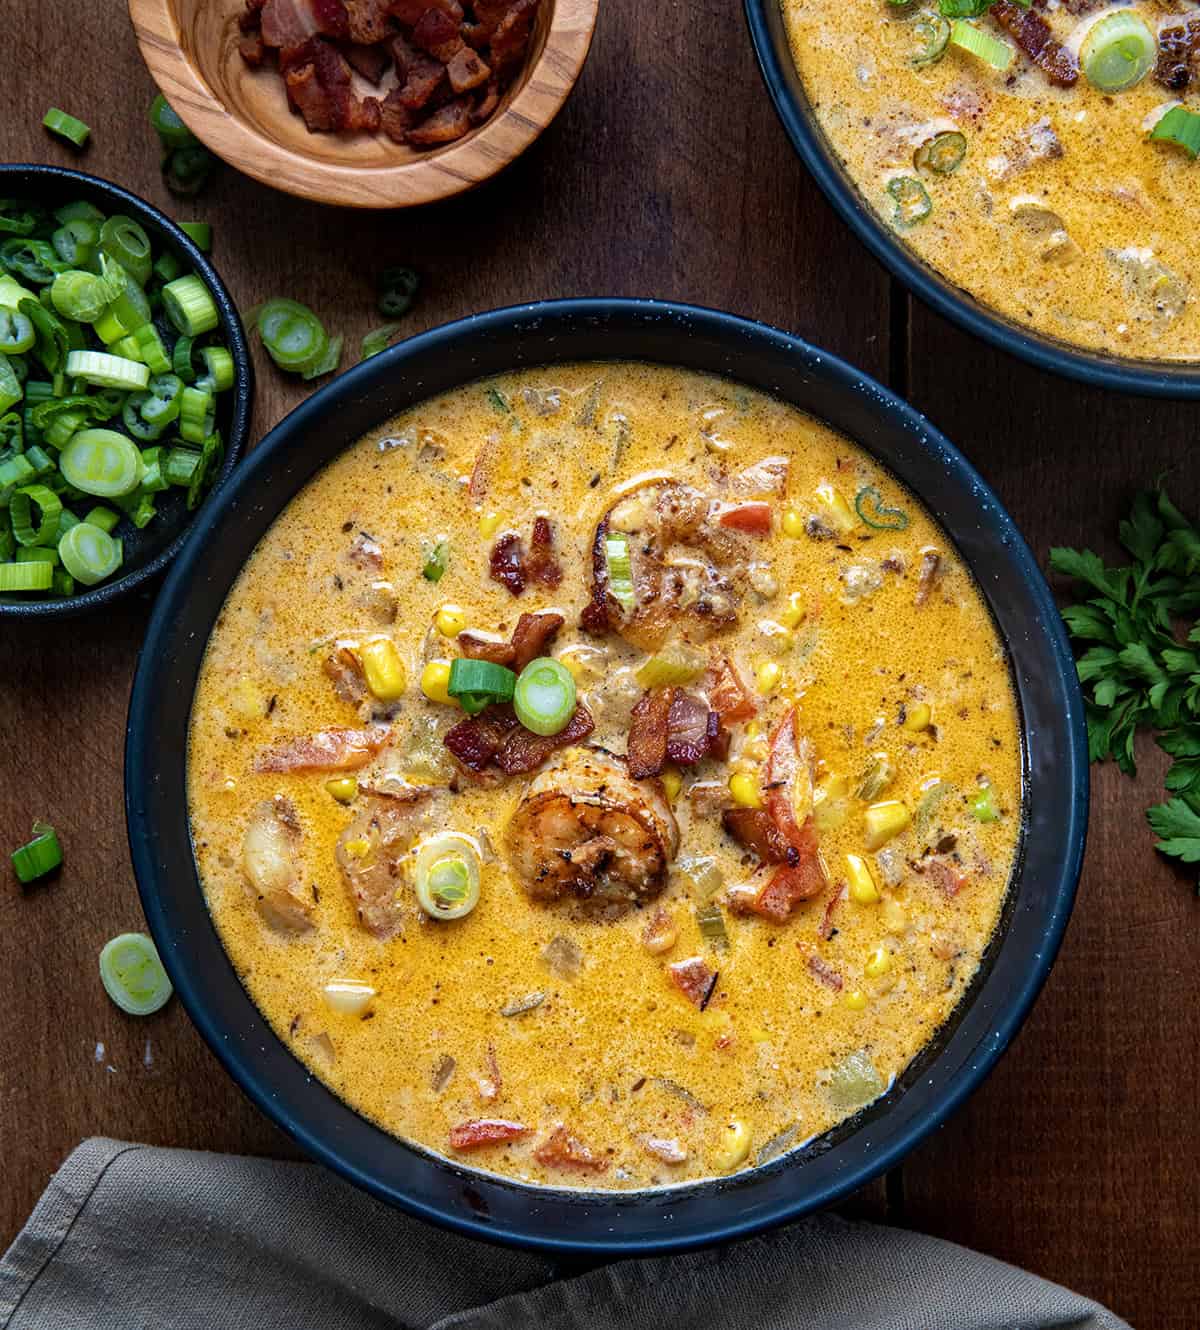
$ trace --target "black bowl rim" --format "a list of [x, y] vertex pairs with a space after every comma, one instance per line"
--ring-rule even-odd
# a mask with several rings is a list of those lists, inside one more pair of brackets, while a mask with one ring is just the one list
[[1040, 368], [1086, 384], [1135, 395], [1184, 399], [1200, 398], [1200, 364], [1127, 359], [1071, 347], [1069, 343], [1042, 336], [992, 310], [968, 292], [944, 278], [906, 246], [871, 209], [805, 105], [795, 96], [789, 80], [799, 77], [781, 24], [775, 31], [769, 13], [780, 10], [781, 0], [742, 0], [758, 65], [775, 109], [794, 148], [838, 214], [879, 262], [929, 306], [977, 337]]
[[0, 619], [64, 619], [94, 611], [133, 591], [158, 576], [179, 553], [198, 516], [228, 479], [244, 450], [250, 422], [254, 388], [253, 363], [237, 307], [213, 265], [177, 223], [141, 197], [108, 180], [71, 168], [38, 163], [0, 163], [0, 188], [26, 188], [14, 182], [25, 181], [32, 190], [39, 181], [74, 185], [82, 191], [95, 192], [165, 235], [173, 245], [184, 252], [213, 295], [235, 365], [235, 379], [230, 426], [224, 463], [208, 495], [173, 541], [144, 564], [119, 577], [67, 598], [30, 601], [0, 601]]
[[[917, 411], [850, 364], [776, 328], [723, 312], [675, 303], [631, 299], [571, 299], [509, 307], [451, 322], [407, 340], [338, 377], [291, 412], [254, 451], [232, 484], [201, 514], [162, 589], [148, 627], [132, 689], [125, 755], [126, 820], [134, 871], [147, 921], [181, 1001], [212, 1051], [250, 1100], [312, 1157], [380, 1199], [422, 1219], [474, 1238], [552, 1253], [635, 1255], [685, 1250], [746, 1236], [834, 1203], [893, 1166], [940, 1125], [980, 1084], [1017, 1032], [1046, 980], [1067, 926], [1081, 871], [1089, 807], [1088, 759], [1082, 697], [1064, 624], [1031, 550], [994, 494], [963, 455]], [[204, 575], [212, 529], [236, 511], [243, 492], [249, 496], [277, 453], [285, 456], [294, 441], [369, 394], [419, 356], [452, 362], [459, 341], [477, 344], [497, 337], [519, 342], [524, 330], [556, 334], [616, 320], [622, 333], [665, 321], [683, 337], [694, 330], [783, 352], [836, 381], [839, 392], [875, 398], [882, 412], [895, 416], [906, 435], [938, 458], [976, 498], [990, 533], [1006, 545], [1034, 604], [1037, 635], [1043, 640], [1064, 722], [1061, 767], [1070, 790], [1064, 813], [1061, 858], [1051, 896], [1037, 918], [1044, 927], [1027, 968], [1007, 992], [1008, 1004], [996, 1010], [941, 1097], [885, 1146], [872, 1141], [860, 1160], [799, 1200], [790, 1197], [736, 1218], [693, 1222], [683, 1230], [625, 1234], [609, 1218], [647, 1198], [672, 1211], [700, 1192], [707, 1200], [768, 1172], [788, 1159], [699, 1185], [691, 1192], [583, 1193], [535, 1188], [469, 1169], [401, 1141], [410, 1154], [462, 1179], [471, 1213], [451, 1210], [447, 1202], [422, 1202], [346, 1158], [335, 1137], [314, 1132], [257, 1071], [255, 1049], [243, 1050], [209, 1011], [204, 992], [212, 977], [186, 950], [158, 886], [172, 871], [155, 858], [153, 823], [145, 806], [158, 753], [146, 735], [155, 723], [154, 693], [168, 666], [171, 632], [195, 633], [178, 622], [185, 612], [190, 581]], [[507, 1198], [513, 1189], [522, 1193], [520, 1223], [490, 1221], [478, 1198]], [[322, 1095], [384, 1140], [396, 1141], [307, 1074], [305, 1094]], [[247, 1008], [288, 1057], [295, 1057], [275, 1035], [233, 975]], [[572, 1232], [572, 1220], [590, 1226], [587, 1237]], [[254, 521], [262, 511], [249, 499]]]

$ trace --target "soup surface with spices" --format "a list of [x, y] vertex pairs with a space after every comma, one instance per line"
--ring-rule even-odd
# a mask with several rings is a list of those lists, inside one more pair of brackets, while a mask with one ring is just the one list
[[1200, 363], [1200, 254], [1195, 221], [1200, 208], [1200, 8], [1196, 0], [1141, 0], [1134, 5], [1088, 0], [867, 0], [850, 6], [822, 0], [780, 0], [798, 71], [818, 122], [869, 206], [933, 269], [1009, 319], [1068, 343], [1125, 357]]
[[591, 363], [522, 372], [463, 388], [415, 406], [349, 448], [301, 491], [263, 538], [227, 599], [211, 637], [190, 720], [189, 797], [195, 852], [210, 909], [238, 975], [281, 1039], [347, 1103], [397, 1136], [469, 1165], [540, 1185], [642, 1189], [754, 1167], [825, 1131], [883, 1093], [956, 1007], [998, 922], [1020, 837], [1022, 752], [1007, 659], [981, 595], [942, 529], [865, 451], [788, 405], [721, 379], [641, 364]]

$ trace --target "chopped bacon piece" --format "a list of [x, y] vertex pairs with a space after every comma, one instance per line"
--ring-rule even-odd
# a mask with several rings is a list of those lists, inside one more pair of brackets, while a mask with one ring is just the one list
[[1024, 9], [1014, 0], [995, 0], [988, 12], [1013, 39], [1030, 60], [1042, 70], [1053, 84], [1062, 87], [1071, 87], [1077, 82], [1079, 73], [1077, 57], [1054, 38], [1052, 30], [1046, 19], [1032, 9]]
[[791, 846], [767, 810], [739, 807], [725, 810], [722, 816], [722, 827], [738, 842], [755, 853], [763, 863], [786, 863]]
[[286, 90], [290, 106], [301, 114], [308, 129], [312, 131], [331, 131], [336, 128], [333, 106], [319, 83], [314, 66], [309, 62], [288, 70], [285, 75]]
[[602, 1172], [608, 1167], [608, 1161], [595, 1155], [589, 1147], [569, 1132], [565, 1126], [560, 1124], [534, 1152], [534, 1159], [545, 1166], [574, 1169], [583, 1171]]
[[528, 1134], [530, 1129], [521, 1123], [499, 1119], [474, 1119], [459, 1124], [451, 1128], [449, 1135], [449, 1143], [452, 1150], [469, 1151], [492, 1145], [506, 1143], [519, 1139]]
[[485, 660], [507, 667], [519, 672], [532, 661], [543, 655], [564, 622], [562, 614], [548, 612], [522, 613], [509, 642], [504, 642], [467, 630], [458, 635], [459, 645], [465, 657]]
[[458, 760], [473, 771], [482, 772], [491, 764], [510, 731], [519, 724], [510, 704], [491, 705], [477, 716], [467, 718], [457, 724], [445, 735], [444, 744]]
[[262, 65], [266, 56], [266, 48], [260, 32], [252, 31], [239, 36], [238, 49], [243, 59], [249, 66], [257, 68]]
[[471, 90], [488, 81], [491, 71], [489, 67], [476, 52], [463, 45], [447, 63], [447, 73], [451, 86], [456, 93], [460, 94]]
[[339, 698], [354, 706], [358, 706], [365, 700], [367, 691], [364, 674], [359, 659], [352, 650], [344, 646], [338, 646], [325, 661], [323, 667], [324, 672], [333, 682], [334, 690]]
[[386, 0], [342, 0], [347, 13], [349, 37], [352, 42], [368, 46], [385, 41], [395, 32], [389, 19]]
[[[708, 756], [721, 746], [722, 733], [719, 716], [698, 698], [682, 689], [676, 688], [670, 704], [667, 727], [667, 759], [677, 765], [693, 765]], [[728, 748], [727, 741], [724, 745], [726, 753]]]
[[238, 23], [240, 31], [244, 33], [259, 31], [261, 27], [261, 12], [266, 0], [246, 0], [245, 9], [239, 16]]
[[513, 67], [523, 58], [531, 33], [533, 20], [537, 11], [539, 0], [514, 0], [492, 34], [490, 41], [491, 64], [498, 71]]
[[644, 693], [632, 710], [630, 728], [627, 744], [627, 762], [629, 773], [634, 779], [643, 779], [660, 774], [667, 760], [668, 719], [674, 692], [674, 688], [656, 688]]
[[402, 106], [414, 111], [419, 110], [426, 106], [446, 82], [445, 67], [424, 53], [417, 50], [403, 37], [398, 35], [392, 39], [391, 48], [399, 86], [398, 100]]
[[814, 977], [832, 991], [840, 992], [844, 985], [844, 981], [840, 973], [831, 965], [816, 953], [810, 953], [807, 960], [807, 966]]
[[769, 535], [771, 528], [772, 509], [770, 504], [765, 502], [752, 502], [723, 507], [718, 513], [717, 522], [721, 526], [754, 535]]
[[667, 761], [682, 765], [691, 765], [713, 754], [728, 754], [728, 735], [721, 727], [719, 716], [700, 699], [680, 688], [670, 686], [649, 690], [634, 707], [627, 746], [627, 758], [630, 773], [636, 780], [659, 774]]
[[381, 125], [384, 132], [396, 143], [406, 143], [408, 129], [412, 126], [414, 113], [402, 101], [402, 90], [396, 86], [388, 94], [381, 104]]
[[554, 528], [546, 516], [537, 516], [533, 524], [530, 553], [527, 561], [526, 574], [529, 581], [553, 588], [560, 584], [563, 576], [562, 571], [553, 554], [554, 542]]
[[307, 736], [298, 736], [278, 743], [260, 753], [254, 763], [257, 772], [286, 772], [310, 770], [354, 770], [362, 767], [380, 750], [388, 736], [388, 731], [382, 728], [359, 730], [332, 728]]
[[519, 536], [511, 532], [505, 532], [495, 543], [490, 554], [489, 569], [491, 578], [505, 586], [514, 595], [520, 595], [525, 587], [525, 577], [523, 563], [523, 544]]
[[766, 767], [766, 808], [790, 844], [800, 848], [802, 824], [811, 822], [813, 799], [811, 767], [811, 747], [799, 737], [796, 707], [791, 707], [771, 736]]
[[[490, 557], [490, 577], [504, 585], [513, 595], [520, 595], [528, 583], [533, 582], [556, 588], [562, 580], [562, 570], [553, 554], [554, 538], [553, 526], [545, 516], [539, 516], [534, 520], [530, 549], [527, 554], [522, 538], [512, 532], [506, 532], [495, 542]], [[451, 106], [464, 106], [462, 99]]]
[[750, 692], [742, 681], [733, 663], [724, 655], [714, 660], [709, 673], [710, 681], [707, 688], [710, 703], [724, 724], [750, 719], [757, 713], [757, 706]]
[[509, 733], [496, 757], [496, 763], [506, 775], [524, 774], [536, 770], [556, 749], [580, 742], [594, 730], [594, 721], [588, 709], [579, 703], [567, 727], [554, 736], [540, 736], [520, 726]]
[[301, 46], [310, 38], [318, 34], [343, 39], [349, 36], [347, 13], [340, 0], [266, 0], [261, 12], [261, 28], [265, 44], [282, 50]]
[[838, 883], [826, 905], [818, 930], [818, 935], [825, 940], [829, 940], [837, 930], [834, 925], [834, 920], [838, 907], [847, 897], [847, 886], [843, 883]]
[[[497, 79], [493, 76], [489, 80], [481, 98], [471, 113], [472, 124], [480, 124], [492, 115], [500, 101], [500, 87]], [[474, 483], [474, 474], [471, 482]]]
[[343, 48], [344, 56], [353, 69], [369, 82], [378, 86], [390, 61], [386, 47], [382, 44], [364, 45], [351, 42]]
[[431, 9], [441, 10], [457, 22], [461, 22], [465, 16], [459, 0], [389, 0], [388, 9], [400, 22], [410, 27], [416, 24], [425, 12]]
[[917, 871], [930, 879], [936, 887], [948, 897], [953, 898], [966, 884], [970, 876], [958, 863], [948, 856], [932, 856], [917, 865]]
[[702, 1010], [706, 1009], [714, 991], [720, 974], [712, 970], [702, 956], [694, 956], [667, 966], [671, 981], [691, 1002]]
[[460, 30], [460, 24], [444, 11], [429, 7], [413, 27], [411, 37], [414, 45], [427, 52], [443, 64], [447, 64], [463, 46]]
[[310, 60], [288, 67], [285, 77], [290, 105], [302, 115], [308, 128], [314, 131], [341, 130], [378, 130], [380, 122], [379, 102], [373, 98], [358, 99], [352, 92], [349, 66], [341, 52], [327, 42], [314, 38], [309, 45]]
[[1193, 16], [1184, 21], [1160, 28], [1158, 35], [1159, 51], [1154, 78], [1161, 86], [1177, 94], [1185, 93], [1195, 79], [1200, 78], [1200, 16]]

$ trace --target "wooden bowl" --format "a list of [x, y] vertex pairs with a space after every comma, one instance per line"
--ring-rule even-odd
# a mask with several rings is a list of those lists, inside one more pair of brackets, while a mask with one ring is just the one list
[[[129, 13], [144, 60], [164, 96], [199, 139], [231, 165], [259, 181], [298, 196], [332, 204], [364, 208], [399, 208], [443, 199], [478, 185], [518, 157], [551, 122], [578, 78], [590, 45], [600, 0], [542, 0], [524, 68], [490, 119], [465, 137], [438, 149], [422, 152], [393, 142], [384, 135], [311, 133], [288, 107], [282, 78], [274, 68], [250, 69], [239, 54], [237, 18], [244, 8], [243, 0], [129, 0]], [[354, 76], [358, 92], [375, 91]]]

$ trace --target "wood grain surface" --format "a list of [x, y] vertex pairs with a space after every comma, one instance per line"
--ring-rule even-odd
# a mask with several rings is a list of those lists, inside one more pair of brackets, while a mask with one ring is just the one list
[[[157, 145], [143, 114], [154, 92], [121, 9], [105, 0], [7, 0], [0, 141], [5, 160], [75, 163], [135, 190], [179, 218], [213, 222], [216, 262], [243, 308], [272, 294], [310, 302], [352, 348], [373, 323], [372, 278], [380, 267], [407, 262], [426, 278], [411, 331], [473, 311], [528, 299], [578, 295], [650, 295], [691, 300], [778, 323], [826, 346], [904, 391], [977, 461], [1044, 561], [1050, 544], [1085, 543], [1112, 552], [1112, 532], [1134, 489], [1168, 470], [1178, 503], [1200, 508], [1200, 472], [1194, 461], [1196, 410], [1096, 394], [1043, 376], [973, 341], [902, 296], [835, 219], [793, 155], [760, 87], [736, 0], [660, 5], [606, 0], [583, 78], [553, 126], [515, 165], [470, 196], [407, 213], [352, 213], [294, 201], [225, 168], [201, 201], [174, 203], [159, 181]], [[984, 1089], [894, 1175], [858, 1200], [854, 1209], [949, 1237], [1024, 1266], [1106, 1302], [1142, 1330], [1189, 1330], [1200, 1322], [1200, 1209], [1196, 1197], [1200, 907], [1183, 877], [1155, 857], [1141, 810], [1159, 796], [1161, 769], [1150, 751], [1138, 783], [1098, 771], [1085, 880], [1061, 959], [1027, 1026]], [[112, 933], [142, 925], [126, 844], [120, 795], [127, 690], [149, 606], [149, 597], [98, 620], [0, 628], [0, 846], [23, 842], [36, 815], [60, 827], [68, 862], [57, 881], [22, 891], [0, 866], [0, 956], [7, 998], [0, 1024], [0, 1244], [13, 1237], [55, 1166], [82, 1137], [99, 1134], [208, 1149], [294, 1153], [224, 1076], [176, 1003], [146, 1022], [126, 1020], [105, 999], [96, 970], [97, 950]], [[256, 438], [302, 398], [305, 388], [278, 375], [259, 353]], [[45, 136], [39, 122], [50, 100], [93, 125], [93, 143], [81, 156]]]

